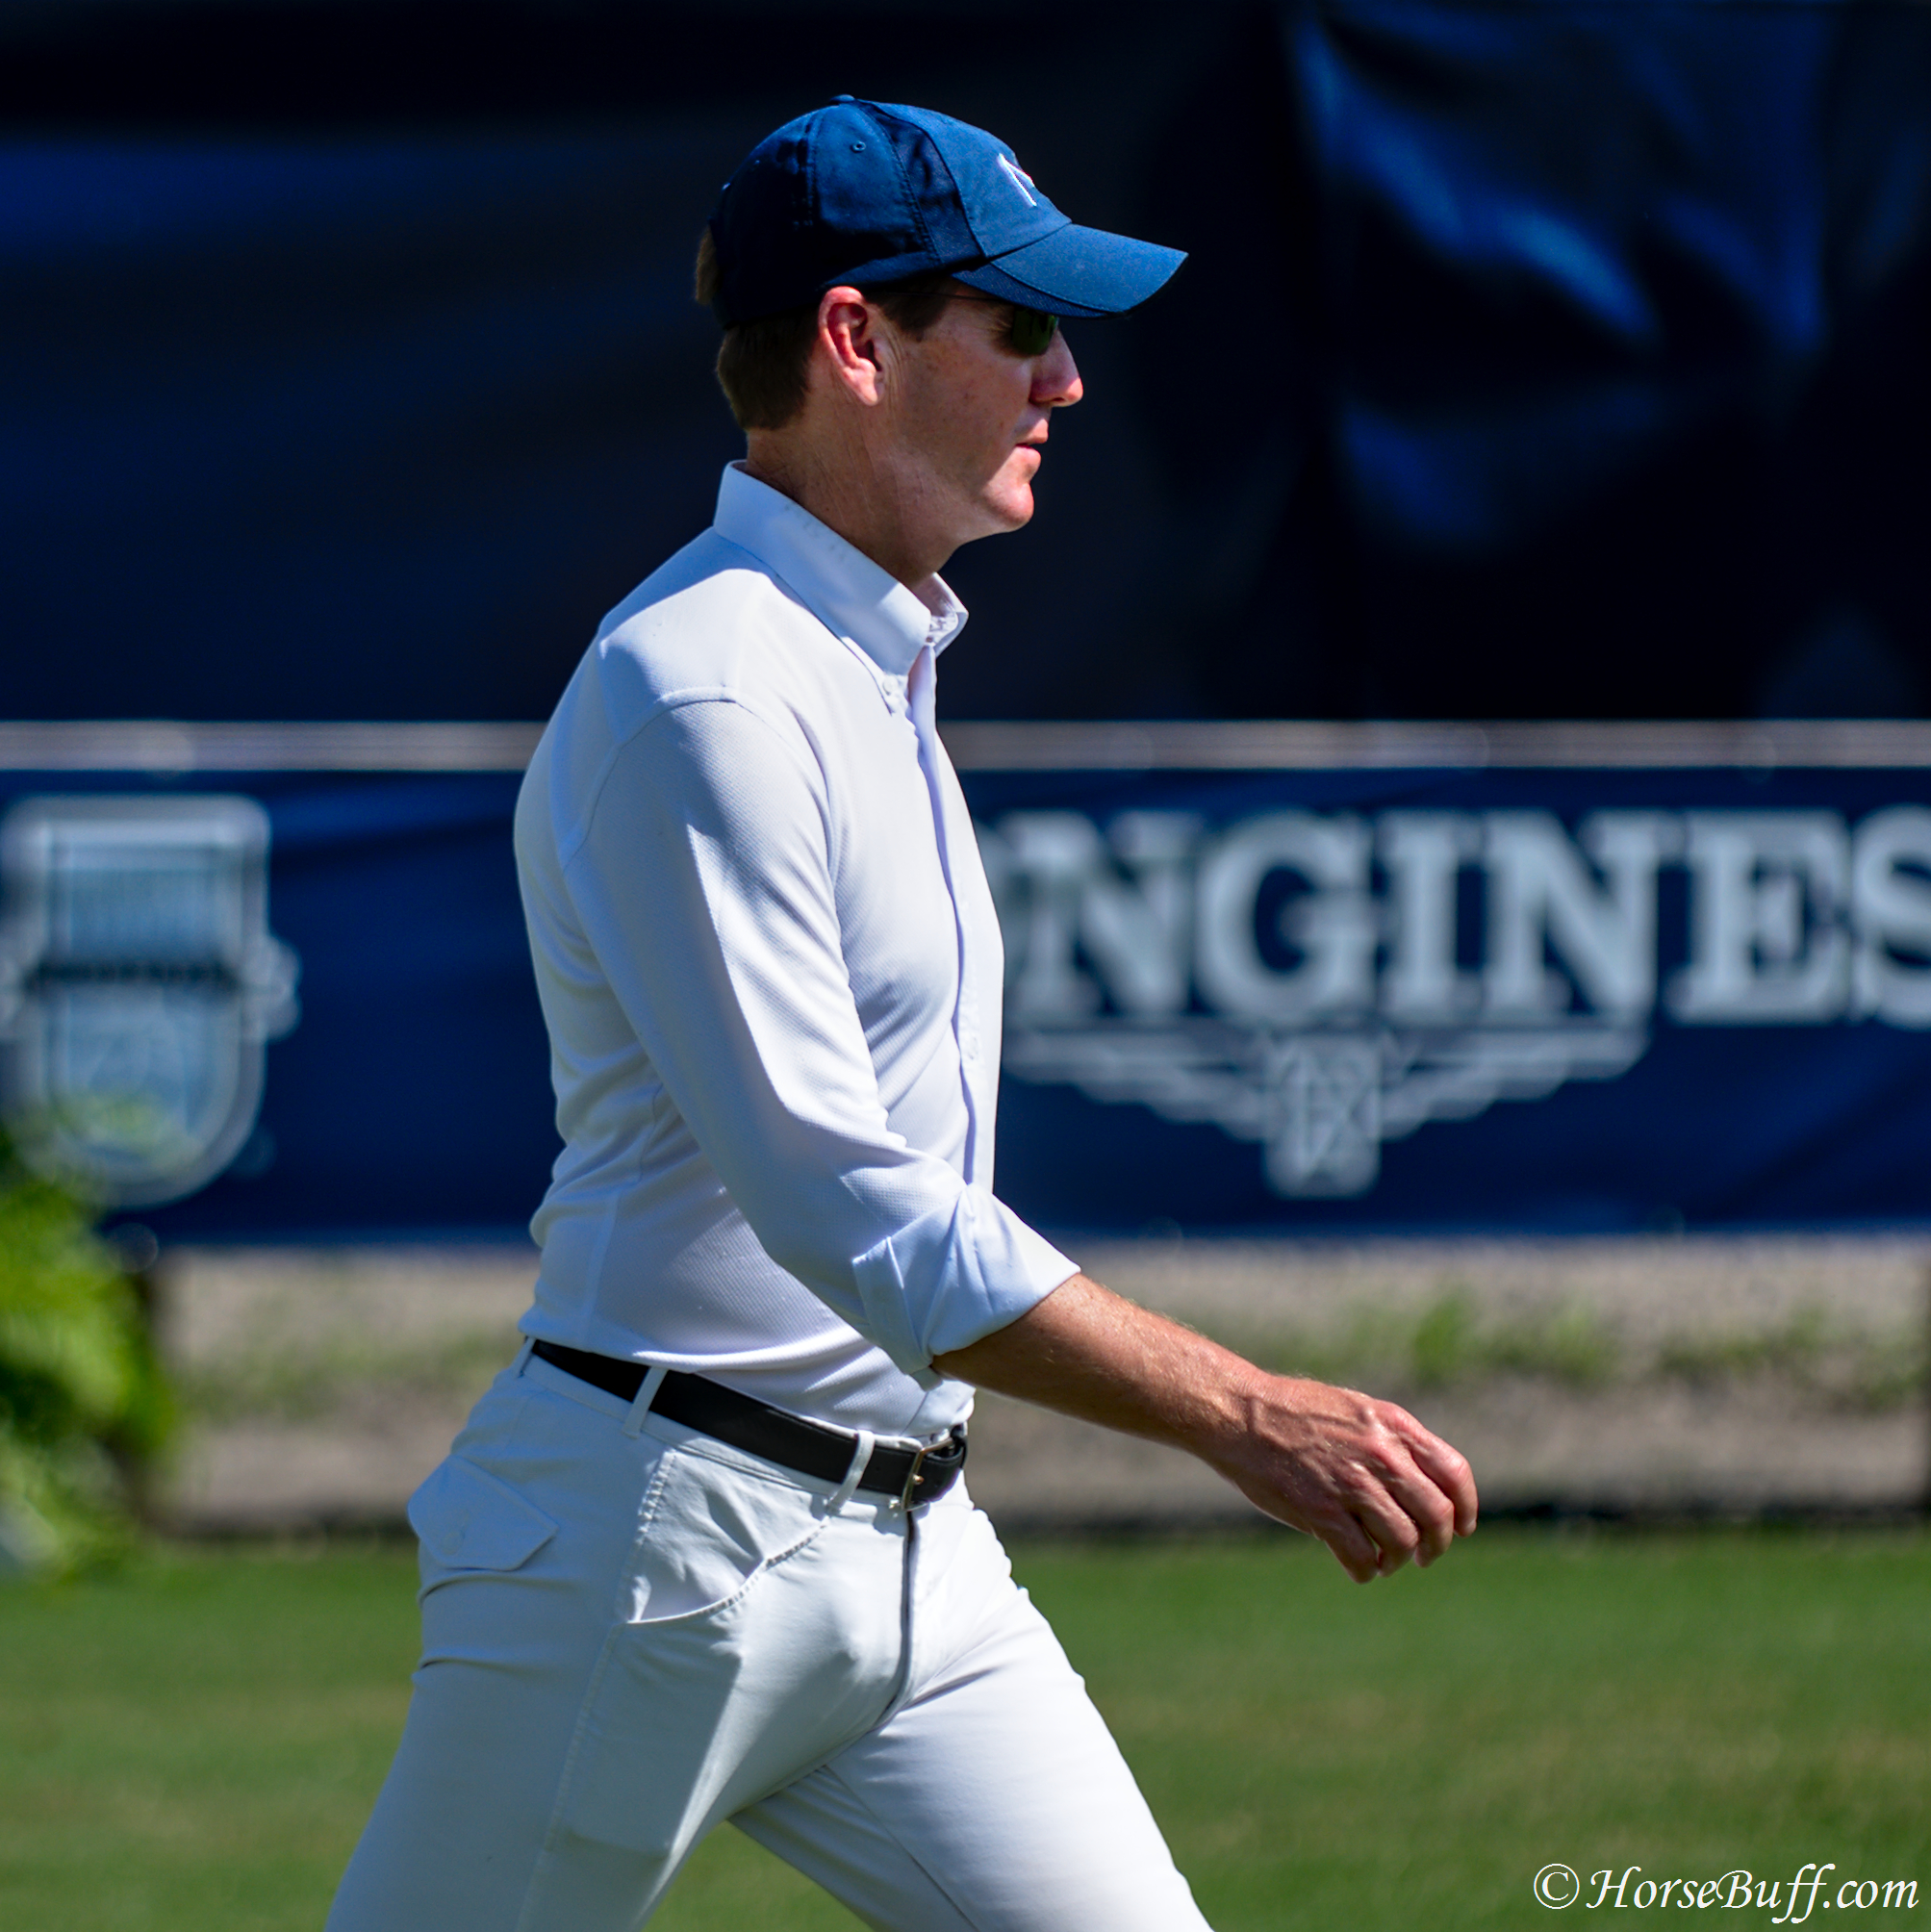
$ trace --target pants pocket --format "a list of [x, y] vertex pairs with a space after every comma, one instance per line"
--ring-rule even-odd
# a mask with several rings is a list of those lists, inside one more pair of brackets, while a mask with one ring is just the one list
[[668, 1447], [654, 1477], [626, 1571], [624, 1590], [587, 1688], [525, 1925], [545, 1928], [593, 1922], [589, 1900], [623, 1873], [631, 1920], [639, 1919], [704, 1828], [798, 1774], [879, 1719], [899, 1683], [904, 1539], [902, 1524], [826, 1513], [817, 1491], [681, 1446]]
[[822, 1534], [826, 1518], [813, 1508], [812, 1494], [785, 1482], [750, 1476], [699, 1453], [671, 1447], [664, 1455], [644, 1508], [621, 1617], [632, 1626], [666, 1624], [715, 1615], [739, 1602], [773, 1566], [796, 1554]]
[[555, 1537], [558, 1525], [524, 1496], [464, 1457], [452, 1453], [431, 1474], [410, 1499], [406, 1514], [419, 1540], [427, 1584], [430, 1571], [510, 1571], [520, 1568]]

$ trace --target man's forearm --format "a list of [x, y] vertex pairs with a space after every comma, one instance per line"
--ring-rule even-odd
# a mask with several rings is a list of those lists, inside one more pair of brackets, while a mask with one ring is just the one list
[[1020, 1319], [934, 1362], [947, 1375], [1096, 1423], [1189, 1451], [1215, 1468], [1263, 1512], [1321, 1538], [1358, 1581], [1390, 1572], [1410, 1558], [1425, 1565], [1476, 1525], [1476, 1494], [1466, 1462], [1397, 1406], [1318, 1382], [1269, 1374], [1202, 1335], [1126, 1301], [1078, 1274]]

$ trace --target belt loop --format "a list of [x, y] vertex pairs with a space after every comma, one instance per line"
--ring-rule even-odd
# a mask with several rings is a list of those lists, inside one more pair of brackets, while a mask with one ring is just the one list
[[640, 1434], [643, 1422], [669, 1372], [667, 1365], [657, 1364], [650, 1366], [630, 1405], [622, 1428], [622, 1433], [631, 1437]]
[[826, 1514], [838, 1514], [853, 1494], [871, 1458], [877, 1438], [872, 1432], [861, 1429], [856, 1432], [852, 1457], [843, 1482], [826, 1503]]

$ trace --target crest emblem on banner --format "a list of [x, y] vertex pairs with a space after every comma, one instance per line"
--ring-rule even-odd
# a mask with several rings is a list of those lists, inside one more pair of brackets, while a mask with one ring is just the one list
[[153, 1206], [192, 1193], [225, 1170], [254, 1131], [263, 1095], [267, 1043], [295, 1025], [296, 956], [267, 929], [267, 817], [253, 801], [237, 796], [31, 798], [13, 808], [0, 827], [7, 907], [0, 928], [0, 1102], [24, 1154], [43, 1170], [74, 1176], [117, 1207]]

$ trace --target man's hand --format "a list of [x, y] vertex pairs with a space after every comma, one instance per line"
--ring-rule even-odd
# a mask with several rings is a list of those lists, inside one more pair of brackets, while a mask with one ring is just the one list
[[1471, 1534], [1478, 1518], [1476, 1489], [1466, 1459], [1398, 1406], [1348, 1389], [1308, 1380], [1264, 1375], [1256, 1370], [1258, 1385], [1247, 1395], [1248, 1426], [1228, 1443], [1196, 1450], [1265, 1513], [1322, 1539], [1357, 1582], [1391, 1573], [1411, 1559], [1424, 1568], [1448, 1550], [1455, 1536]]
[[1265, 1513], [1321, 1539], [1357, 1582], [1394, 1572], [1411, 1559], [1424, 1567], [1477, 1525], [1477, 1491], [1465, 1459], [1397, 1406], [1317, 1382], [1269, 1374], [1194, 1332], [1121, 1299], [1083, 1276], [1075, 1276], [1017, 1321], [936, 1360], [940, 1372], [1091, 1421], [1186, 1449], [1215, 1468]]

